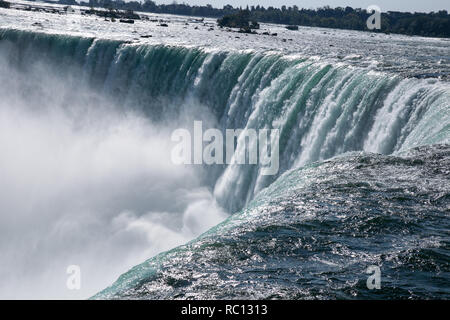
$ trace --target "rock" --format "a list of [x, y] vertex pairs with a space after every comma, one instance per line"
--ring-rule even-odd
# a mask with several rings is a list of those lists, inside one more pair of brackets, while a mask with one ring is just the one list
[[287, 28], [286, 29], [295, 31], [300, 29], [299, 28], [297, 25], [289, 25], [285, 27]]
[[130, 19], [120, 19], [119, 21], [122, 23], [134, 24], [134, 20]]
[[240, 28], [239, 32], [238, 30], [239, 33], [252, 34], [256, 34], [255, 30], [254, 32], [250, 27], [242, 27], [244, 28]]
[[250, 26], [251, 29], [258, 29], [259, 31], [260, 27], [259, 23], [255, 21], [251, 21]]

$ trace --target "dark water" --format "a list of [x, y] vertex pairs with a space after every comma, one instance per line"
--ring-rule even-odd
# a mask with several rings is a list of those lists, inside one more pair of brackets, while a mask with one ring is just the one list
[[[373, 154], [352, 154], [290, 171], [256, 197], [247, 209], [232, 216], [226, 221], [191, 243], [155, 257], [132, 269], [123, 275], [110, 287], [98, 294], [95, 298], [168, 299], [367, 299], [450, 298], [449, 216], [450, 212], [450, 145], [436, 145], [429, 147], [416, 148], [401, 156], [385, 156]], [[372, 264], [381, 269], [381, 290], [369, 290], [366, 285], [368, 275], [364, 272]]]

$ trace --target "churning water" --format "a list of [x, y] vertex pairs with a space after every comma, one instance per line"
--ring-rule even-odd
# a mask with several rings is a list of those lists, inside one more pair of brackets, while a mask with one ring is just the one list
[[[0, 297], [89, 297], [104, 288], [95, 298], [414, 298], [449, 298], [450, 122], [450, 49], [448, 40], [309, 28], [294, 32], [271, 25], [262, 25], [279, 36], [239, 35], [218, 29], [210, 31], [210, 23], [185, 25], [186, 17], [164, 16], [170, 27], [164, 29], [149, 21], [139, 21], [132, 25], [115, 24], [90, 17], [67, 18], [55, 15], [0, 9], [0, 210]], [[194, 120], [202, 120], [207, 126], [218, 128], [279, 128], [280, 171], [274, 176], [263, 176], [259, 165], [175, 166], [170, 162], [170, 132], [179, 127], [191, 128]], [[65, 289], [65, 267], [71, 264], [81, 265], [83, 289], [75, 293]], [[382, 268], [382, 289], [375, 292], [367, 289], [365, 269], [372, 264]]]

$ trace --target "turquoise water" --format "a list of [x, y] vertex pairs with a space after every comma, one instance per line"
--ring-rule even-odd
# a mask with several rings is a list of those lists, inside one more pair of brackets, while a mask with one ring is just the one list
[[[158, 255], [124, 273], [113, 285], [97, 294], [94, 298], [284, 298], [295, 299], [330, 298], [449, 298], [448, 216], [450, 207], [450, 149], [450, 87], [448, 82], [433, 78], [421, 79], [312, 56], [257, 50], [214, 50], [193, 46], [130, 43], [126, 41], [43, 33], [11, 29], [0, 29], [0, 55], [10, 73], [12, 69], [30, 86], [15, 94], [44, 104], [54, 97], [45, 90], [37, 90], [33, 84], [42, 81], [37, 62], [55, 79], [73, 89], [65, 94], [62, 105], [66, 108], [75, 103], [92, 103], [92, 97], [79, 96], [85, 87], [114, 103], [115, 110], [125, 114], [129, 109], [139, 113], [152, 125], [171, 127], [184, 115], [192, 112], [223, 130], [230, 128], [280, 128], [280, 170], [277, 176], [263, 176], [259, 165], [202, 167], [202, 181], [211, 192], [217, 204], [230, 214], [229, 218], [189, 243]], [[382, 290], [375, 293], [365, 287], [365, 269], [370, 265], [379, 265], [382, 273]], [[3, 79], [3, 91], [7, 92], [10, 81]], [[244, 145], [238, 144], [236, 152], [242, 152]]]
[[[114, 284], [93, 297], [95, 299], [368, 299], [449, 299], [449, 283], [448, 234], [450, 149], [447, 144], [414, 149], [401, 157], [363, 154], [354, 154], [288, 171], [269, 187], [261, 192], [246, 208], [192, 242], [150, 259], [120, 276]], [[367, 276], [365, 272], [371, 264], [381, 268], [381, 290], [370, 291], [366, 286]]]

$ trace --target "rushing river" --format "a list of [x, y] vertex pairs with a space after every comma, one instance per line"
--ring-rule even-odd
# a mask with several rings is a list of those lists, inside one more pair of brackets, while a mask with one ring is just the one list
[[[274, 25], [262, 25], [271, 35], [240, 34], [217, 28], [211, 19], [198, 24], [187, 17], [149, 15], [149, 19], [130, 24], [114, 23], [90, 16], [50, 14], [0, 8], [0, 298], [88, 298], [103, 289], [95, 298], [233, 298], [279, 298], [300, 299], [323, 298], [450, 298], [449, 274], [450, 152], [450, 44], [449, 40], [312, 28], [290, 31]], [[279, 172], [271, 177], [262, 174], [260, 165], [211, 165], [177, 166], [171, 163], [171, 133], [178, 128], [192, 128], [195, 119], [212, 128], [279, 129]], [[82, 271], [82, 289], [75, 292], [66, 289], [66, 266], [79, 265]], [[381, 268], [382, 290], [367, 290], [365, 270], [372, 265]], [[153, 19], [168, 21], [168, 27], [160, 27]], [[238, 144], [236, 152], [242, 152], [243, 146]]]

